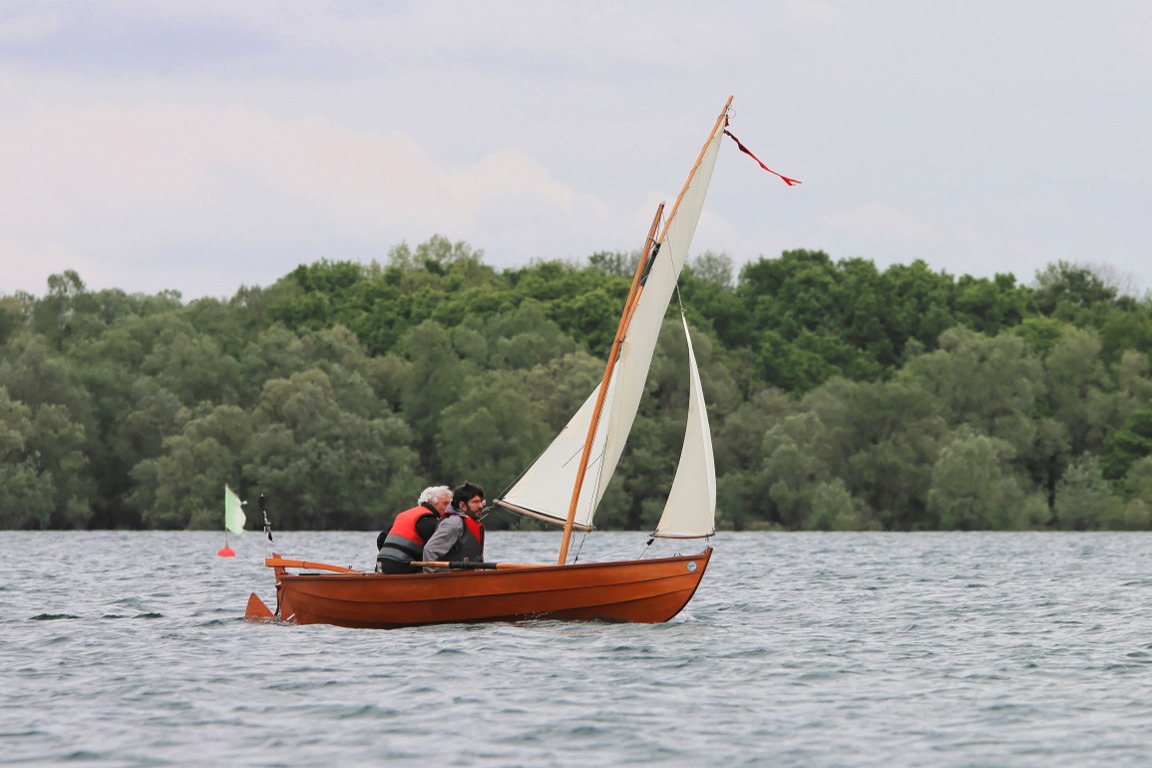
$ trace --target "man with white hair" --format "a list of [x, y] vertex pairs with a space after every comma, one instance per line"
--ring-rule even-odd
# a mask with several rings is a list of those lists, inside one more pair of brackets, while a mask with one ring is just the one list
[[419, 496], [417, 506], [399, 513], [388, 531], [380, 534], [377, 540], [379, 551], [376, 564], [376, 572], [390, 574], [420, 573], [421, 569], [412, 567], [410, 563], [421, 560], [424, 546], [434, 532], [452, 497], [452, 491], [446, 486], [427, 487]]

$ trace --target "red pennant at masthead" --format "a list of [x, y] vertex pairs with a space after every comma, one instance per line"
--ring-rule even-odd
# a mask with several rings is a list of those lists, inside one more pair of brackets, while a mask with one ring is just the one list
[[769, 168], [734, 136], [726, 127], [724, 133], [736, 142], [739, 149], [757, 162], [762, 169], [777, 176], [783, 180], [787, 185], [792, 186], [802, 184], [800, 180], [787, 177]]

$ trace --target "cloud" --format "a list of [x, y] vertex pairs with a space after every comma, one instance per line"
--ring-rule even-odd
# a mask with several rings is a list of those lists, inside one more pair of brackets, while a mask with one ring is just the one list
[[0, 18], [0, 43], [26, 45], [42, 41], [70, 24], [72, 19], [66, 14], [49, 10], [34, 10], [8, 18]]
[[0, 231], [0, 264], [2, 268], [0, 275], [0, 295], [25, 291], [34, 295], [41, 295], [45, 292], [49, 275], [62, 273], [67, 270], [73, 270], [82, 275], [90, 276], [100, 271], [96, 265], [86, 261], [78, 254], [57, 242], [49, 242], [26, 239], [18, 241], [9, 240]]
[[[1048, 261], [1108, 258], [1152, 286], [1148, 249], [1151, 110], [1142, 98], [1150, 79], [1152, 9], [1137, 0], [1053, 9], [1035, 0], [963, 11], [935, 5], [882, 2], [868, 8], [839, 0], [690, 3], [557, 3], [323, 0], [201, 0], [185, 5], [126, 0], [96, 6], [75, 0], [8, 0], [0, 11], [0, 291], [43, 286], [49, 263], [71, 256], [90, 285], [228, 293], [241, 282], [267, 284], [304, 261], [379, 258], [398, 241], [419, 242], [436, 233], [480, 247], [495, 267], [638, 247], [657, 201], [673, 199], [714, 111], [732, 92], [734, 131], [771, 166], [806, 181], [801, 189], [776, 189], [751, 162], [726, 150], [694, 243], [696, 249], [728, 250], [738, 262], [790, 248], [821, 248], [835, 258], [864, 257], [883, 263], [918, 258], [954, 272], [1012, 270], [1024, 276]], [[16, 257], [44, 262], [33, 285], [17, 279]]]
[[[73, 268], [68, 261], [97, 257], [117, 265], [110, 272], [132, 273], [157, 260], [193, 260], [203, 269], [196, 285], [153, 285], [149, 290], [177, 288], [196, 294], [207, 289], [207, 272], [216, 272], [226, 286], [273, 280], [304, 260], [354, 257], [369, 249], [375, 257], [400, 240], [422, 240], [436, 232], [489, 249], [510, 249], [511, 263], [524, 262], [555, 236], [580, 240], [579, 222], [607, 218], [604, 204], [555, 180], [546, 168], [518, 150], [497, 151], [466, 167], [443, 167], [408, 133], [353, 132], [318, 117], [288, 120], [249, 108], [150, 103], [139, 106], [103, 105], [85, 108], [35, 109], [0, 125], [0, 264], [36, 262], [42, 276], [47, 253], [53, 268]], [[264, 264], [247, 267], [252, 274], [229, 274], [240, 256], [259, 260], [263, 251]], [[32, 288], [15, 282], [14, 270], [4, 269], [0, 292]], [[81, 272], [90, 287], [119, 287], [114, 280], [101, 286]]]
[[889, 241], [906, 247], [911, 246], [933, 247], [941, 245], [945, 240], [941, 232], [933, 226], [914, 215], [897, 209], [883, 202], [867, 202], [850, 211], [832, 212], [815, 216], [814, 221], [819, 225], [857, 239], [869, 241]]

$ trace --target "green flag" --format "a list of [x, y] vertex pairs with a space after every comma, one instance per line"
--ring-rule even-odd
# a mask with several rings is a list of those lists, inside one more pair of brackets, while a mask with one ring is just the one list
[[227, 530], [240, 535], [244, 534], [244, 526], [246, 521], [246, 517], [242, 508], [242, 503], [238, 496], [226, 485], [225, 488], [225, 527]]

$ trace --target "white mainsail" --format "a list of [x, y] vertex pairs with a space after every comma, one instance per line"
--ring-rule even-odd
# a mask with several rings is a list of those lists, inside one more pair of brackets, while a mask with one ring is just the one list
[[[623, 340], [594, 437], [587, 470], [575, 511], [574, 528], [591, 528], [593, 516], [619, 460], [639, 406], [665, 312], [686, 259], [703, 206], [721, 142], [727, 109], [721, 114], [666, 223], [627, 332]], [[498, 503], [517, 511], [561, 522], [566, 520], [583, 449], [591, 424], [600, 387], [596, 388], [553, 442]]]
[[687, 344], [690, 373], [690, 393], [687, 426], [681, 456], [669, 496], [654, 535], [666, 538], [697, 538], [711, 536], [715, 531], [716, 479], [714, 459], [709, 424], [698, 367], [686, 320], [682, 315], [683, 325]]

